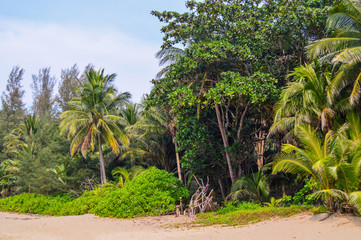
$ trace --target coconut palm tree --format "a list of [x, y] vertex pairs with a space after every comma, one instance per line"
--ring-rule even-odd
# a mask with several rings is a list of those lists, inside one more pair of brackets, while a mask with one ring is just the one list
[[132, 167], [128, 172], [128, 170], [124, 168], [118, 167], [112, 170], [112, 175], [117, 178], [115, 182], [116, 182], [117, 186], [121, 187], [121, 188], [123, 187], [130, 181], [135, 177], [147, 170], [140, 166], [134, 166], [136, 167]]
[[184, 50], [176, 47], [171, 46], [171, 47], [159, 50], [156, 54], [155, 56], [158, 60], [159, 58], [159, 66], [163, 66], [163, 68], [157, 73], [156, 78], [159, 79], [163, 77], [170, 69], [170, 64], [174, 63], [178, 60], [179, 56], [183, 56], [185, 54]]
[[118, 113], [122, 118], [121, 123], [123, 127], [125, 133], [130, 141], [130, 145], [121, 147], [121, 153], [119, 157], [121, 159], [130, 159], [131, 165], [133, 168], [136, 164], [136, 160], [141, 158], [145, 153], [143, 147], [145, 143], [143, 127], [142, 128], [141, 110], [142, 112], [140, 105], [135, 103], [126, 103], [123, 109]]
[[318, 40], [308, 46], [308, 53], [311, 58], [321, 57], [320, 61], [328, 61], [334, 64], [341, 63], [343, 66], [338, 77], [335, 80], [335, 85], [340, 86], [351, 84], [352, 88], [349, 100], [351, 104], [355, 104], [360, 96], [361, 90], [360, 85], [361, 87], [361, 0], [344, 0], [334, 9], [334, 13], [328, 18], [326, 27], [333, 30], [334, 34], [330, 37]]
[[106, 183], [105, 166], [103, 152], [103, 145], [105, 144], [109, 146], [115, 154], [119, 154], [120, 143], [124, 145], [129, 145], [129, 140], [126, 135], [122, 132], [120, 125], [121, 117], [114, 114], [122, 100], [122, 97], [118, 95], [116, 90], [112, 84], [116, 76], [115, 74], [108, 75], [104, 75], [104, 69], [97, 72], [91, 69], [87, 74], [87, 82], [78, 89], [80, 98], [74, 98], [69, 102], [70, 110], [62, 113], [60, 127], [62, 133], [67, 133], [67, 137], [71, 140], [70, 152], [73, 157], [75, 152], [80, 151], [83, 156], [86, 156], [89, 146], [94, 152], [96, 145], [98, 146], [100, 171], [101, 179], [101, 184]]
[[332, 127], [332, 122], [337, 111], [344, 112], [350, 109], [352, 107], [348, 103], [348, 99], [341, 99], [341, 97], [332, 92], [333, 86], [333, 74], [327, 70], [327, 65], [318, 63], [316, 60], [314, 63], [298, 67], [288, 77], [293, 77], [294, 81], [289, 83], [287, 87], [282, 91], [280, 99], [275, 106], [275, 111], [274, 122], [270, 130], [270, 134], [273, 134], [277, 132], [288, 132], [292, 135], [294, 133], [292, 129], [303, 123], [312, 124], [320, 128], [325, 132], [329, 131]]
[[360, 177], [361, 155], [360, 148], [351, 150], [346, 131], [352, 123], [348, 122], [335, 133], [332, 131], [328, 131], [323, 141], [309, 125], [302, 124], [296, 127], [297, 135], [301, 142], [302, 146], [298, 147], [291, 144], [284, 144], [282, 148], [282, 152], [278, 155], [273, 164], [273, 174], [280, 171], [307, 176], [315, 183], [316, 189], [315, 196], [323, 198], [330, 210], [337, 210], [338, 203], [343, 202], [349, 202], [350, 198], [350, 196], [356, 196], [352, 198], [355, 201], [350, 201], [352, 203], [357, 204], [357, 191]]
[[[146, 157], [150, 158], [154, 162], [162, 166], [169, 172], [173, 169], [174, 162], [176, 165], [179, 180], [182, 180], [182, 174], [177, 144], [175, 140], [176, 134], [177, 129], [174, 123], [174, 118], [171, 117], [168, 111], [158, 108], [150, 108], [143, 112], [142, 117], [142, 126], [144, 130], [146, 139]], [[173, 144], [174, 148], [171, 147]], [[174, 156], [176, 161], [174, 161]]]
[[244, 176], [240, 178], [234, 183], [232, 188], [232, 192], [229, 196], [234, 200], [247, 196], [252, 199], [258, 202], [262, 203], [265, 197], [266, 198], [269, 194], [270, 190], [268, 180], [268, 175], [266, 175], [265, 170], [265, 166], [255, 173]]
[[6, 137], [7, 143], [7, 153], [20, 154], [24, 151], [33, 156], [35, 150], [34, 135], [38, 131], [39, 125], [38, 117], [35, 116], [35, 115], [31, 115], [23, 121], [25, 122], [21, 124], [20, 123], [19, 127], [15, 127]]

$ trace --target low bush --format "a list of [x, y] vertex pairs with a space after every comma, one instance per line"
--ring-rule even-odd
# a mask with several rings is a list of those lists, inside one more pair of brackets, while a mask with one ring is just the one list
[[67, 195], [47, 196], [41, 194], [27, 193], [6, 198], [0, 200], [0, 210], [23, 213], [30, 213], [61, 216], [74, 215], [79, 215], [89, 213], [94, 213], [99, 216], [125, 218], [140, 216], [158, 215], [174, 210], [175, 205], [180, 197], [188, 197], [188, 191], [177, 178], [163, 170], [151, 167], [128, 183], [125, 187], [120, 189], [111, 184], [106, 185], [101, 188], [86, 192], [80, 197], [73, 200]]
[[94, 210], [97, 205], [111, 192], [116, 190], [117, 188], [113, 185], [109, 184], [102, 187], [103, 188], [98, 188], [91, 191], [85, 191], [83, 195], [82, 196], [64, 204], [59, 214], [65, 216], [70, 215], [80, 215], [88, 213], [94, 213]]
[[63, 207], [63, 205], [71, 200], [69, 196], [66, 195], [50, 196], [49, 197], [41, 194], [27, 193], [17, 195], [0, 200], [0, 209], [4, 211], [16, 212], [23, 213], [30, 213], [48, 215], [61, 215], [60, 212]]
[[270, 219], [274, 217], [287, 217], [304, 212], [312, 212], [316, 210], [309, 206], [302, 206], [280, 207], [261, 207], [261, 206], [256, 209], [238, 210], [226, 213], [220, 214], [217, 212], [206, 213], [197, 215], [198, 220], [194, 224], [197, 226], [222, 225], [232, 226], [239, 225], [244, 225], [258, 222]]
[[125, 188], [118, 189], [108, 194], [104, 199], [95, 209], [94, 214], [101, 216], [108, 216], [122, 218], [141, 216], [159, 215], [170, 211], [174, 211], [175, 206], [180, 197], [188, 197], [188, 190], [182, 185], [181, 181], [174, 177], [173, 174], [168, 173], [165, 171], [152, 167], [141, 174], [137, 176], [124, 187]]

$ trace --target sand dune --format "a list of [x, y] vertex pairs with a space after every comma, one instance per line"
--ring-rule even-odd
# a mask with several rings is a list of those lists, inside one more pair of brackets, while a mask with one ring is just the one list
[[303, 214], [284, 219], [277, 219], [241, 227], [171, 227], [168, 225], [191, 222], [193, 218], [169, 216], [137, 218], [135, 219], [122, 219], [100, 218], [91, 214], [80, 216], [56, 217], [32, 215], [0, 212], [0, 240], [7, 239], [62, 240], [126, 240], [160, 240], [164, 239], [175, 240], [220, 240], [243, 239], [247, 240], [266, 239], [288, 240], [292, 239], [343, 240], [357, 240], [361, 239], [361, 222], [359, 218], [348, 216], [333, 216], [323, 221], [315, 220], [308, 214]]

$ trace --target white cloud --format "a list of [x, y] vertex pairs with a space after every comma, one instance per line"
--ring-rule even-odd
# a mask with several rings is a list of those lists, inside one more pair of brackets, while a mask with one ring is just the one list
[[153, 56], [159, 47], [132, 37], [112, 29], [91, 29], [90, 27], [74, 26], [69, 26], [57, 24], [0, 19], [0, 92], [4, 91], [8, 76], [13, 66], [18, 65], [25, 69], [24, 79], [23, 83], [26, 93], [24, 100], [28, 106], [31, 104], [31, 75], [38, 73], [39, 69], [45, 67], [51, 67], [52, 74], [59, 80], [61, 69], [70, 67], [76, 63], [80, 66], [81, 70], [89, 63], [93, 64], [98, 68], [105, 68], [105, 73], [117, 73], [118, 76], [115, 84], [120, 91], [129, 91], [133, 96], [133, 100], [139, 102], [143, 94], [149, 92], [151, 86], [150, 81], [159, 69], [157, 61]]

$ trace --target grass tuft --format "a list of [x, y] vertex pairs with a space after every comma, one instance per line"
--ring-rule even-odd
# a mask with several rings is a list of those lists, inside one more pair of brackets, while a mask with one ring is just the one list
[[191, 224], [197, 226], [208, 226], [212, 225], [231, 226], [245, 225], [255, 223], [274, 218], [283, 218], [298, 214], [307, 212], [311, 213], [315, 211], [315, 207], [309, 206], [292, 206], [288, 207], [262, 207], [255, 209], [238, 210], [230, 212], [222, 213], [224, 212], [215, 212], [199, 214], [197, 216], [197, 220]]

